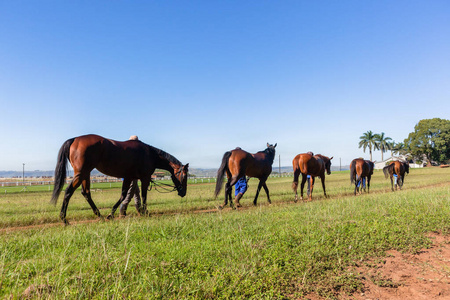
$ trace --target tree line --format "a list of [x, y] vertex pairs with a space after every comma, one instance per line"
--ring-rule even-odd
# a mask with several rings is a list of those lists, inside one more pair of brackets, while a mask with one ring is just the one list
[[360, 137], [359, 148], [363, 148], [363, 152], [369, 151], [371, 162], [372, 160], [372, 152], [376, 150], [381, 150], [381, 160], [384, 161], [383, 154], [388, 151], [391, 150], [391, 156], [396, 153], [400, 154], [407, 155], [412, 159], [418, 161], [425, 161], [429, 166], [433, 162], [439, 164], [450, 162], [450, 120], [437, 118], [420, 120], [413, 130], [403, 142], [395, 142], [383, 132], [380, 134], [374, 133], [370, 130], [365, 133]]

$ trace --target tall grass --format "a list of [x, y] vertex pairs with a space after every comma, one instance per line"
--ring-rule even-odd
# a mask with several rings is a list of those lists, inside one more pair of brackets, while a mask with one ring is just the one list
[[[412, 172], [406, 179], [403, 191], [392, 193], [387, 180], [376, 173], [371, 194], [355, 197], [346, 172], [327, 176], [327, 200], [323, 196], [320, 185], [317, 181], [313, 201], [294, 203], [289, 178], [273, 179], [268, 183], [274, 205], [268, 206], [263, 192], [256, 208], [251, 204], [256, 182], [251, 182], [249, 190], [242, 201], [245, 208], [239, 211], [228, 209], [211, 213], [193, 213], [192, 210], [214, 208], [221, 201], [210, 199], [213, 185], [199, 185], [189, 190], [188, 198], [182, 200], [171, 194], [152, 194], [150, 210], [153, 214], [149, 217], [133, 217], [71, 226], [43, 227], [25, 230], [3, 231], [0, 244], [0, 297], [18, 297], [30, 286], [35, 287], [33, 297], [81, 299], [128, 298], [162, 299], [297, 298], [313, 291], [325, 297], [333, 298], [337, 292], [353, 293], [361, 288], [361, 278], [353, 269], [354, 265], [364, 264], [367, 259], [381, 257], [388, 248], [414, 252], [431, 244], [425, 233], [432, 231], [448, 233], [450, 226], [449, 171], [431, 169]], [[40, 205], [26, 198], [8, 198], [9, 204], [1, 207], [0, 216], [15, 224], [22, 224], [11, 215], [18, 214], [31, 219], [33, 224], [43, 221], [43, 215], [58, 214], [58, 209], [47, 205], [48, 199], [43, 194]], [[80, 196], [69, 205], [69, 219], [79, 220], [94, 214]], [[114, 201], [113, 192], [94, 195], [94, 201], [108, 211]], [[40, 212], [33, 214], [33, 207]], [[8, 213], [5, 206], [11, 207]]]

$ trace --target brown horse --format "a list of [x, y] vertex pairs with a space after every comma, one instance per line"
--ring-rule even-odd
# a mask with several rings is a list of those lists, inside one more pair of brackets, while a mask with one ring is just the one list
[[[365, 188], [364, 179], [367, 178], [367, 192], [370, 193], [370, 181], [373, 174], [374, 167], [374, 163], [369, 160], [358, 159], [353, 160], [350, 165], [350, 174], [351, 184], [355, 183], [355, 188], [354, 193], [356, 196], [356, 193], [362, 194], [362, 189]], [[361, 185], [361, 188], [358, 187]]]
[[[275, 148], [278, 144], [272, 145], [267, 143], [267, 148], [263, 151], [258, 152], [254, 154], [249, 153], [243, 150], [239, 147], [231, 151], [226, 152], [223, 157], [221, 165], [218, 171], [215, 193], [216, 198], [222, 188], [223, 179], [226, 172], [228, 181], [225, 186], [225, 200], [223, 205], [219, 206], [221, 210], [230, 200], [230, 206], [234, 208], [231, 194], [232, 192], [232, 188], [240, 178], [246, 176], [258, 178], [260, 180], [258, 186], [255, 198], [252, 204], [257, 205], [257, 200], [261, 187], [263, 187], [267, 196], [268, 202], [271, 203], [269, 191], [265, 182], [271, 173], [275, 154]], [[239, 199], [235, 199], [236, 207], [240, 207]]]
[[131, 140], [120, 142], [104, 138], [97, 135], [85, 135], [67, 140], [60, 149], [55, 170], [55, 178], [54, 189], [51, 201], [55, 206], [66, 179], [67, 161], [73, 166], [74, 176], [66, 189], [60, 215], [61, 220], [67, 225], [66, 214], [69, 201], [75, 190], [82, 184], [82, 194], [90, 205], [96, 216], [102, 217], [92, 199], [90, 191], [90, 172], [95, 168], [104, 174], [120, 178], [124, 178], [120, 200], [114, 206], [109, 217], [113, 217], [115, 211], [125, 197], [131, 183], [135, 179], [141, 179], [142, 195], [142, 213], [146, 213], [147, 190], [151, 180], [151, 176], [157, 167], [171, 172], [172, 179], [179, 196], [184, 197], [186, 193], [187, 185], [188, 164], [184, 166], [173, 156], [161, 150], [146, 144], [138, 140]]
[[298, 200], [297, 190], [298, 186], [298, 180], [300, 173], [302, 174], [301, 191], [301, 195], [300, 200], [303, 200], [303, 191], [305, 183], [307, 179], [307, 175], [310, 175], [310, 183], [311, 189], [309, 195], [309, 200], [312, 200], [312, 196], [314, 181], [315, 181], [314, 177], [319, 176], [321, 179], [323, 189], [325, 197], [327, 197], [326, 193], [325, 184], [325, 170], [329, 176], [330, 174], [331, 160], [333, 157], [329, 158], [320, 154], [314, 155], [308, 153], [298, 154], [293, 160], [294, 178], [293, 182], [292, 187], [295, 193], [295, 202], [299, 201]]
[[394, 182], [393, 180], [394, 174], [398, 176], [397, 177], [395, 183], [395, 190], [397, 190], [397, 184], [399, 188], [401, 191], [404, 181], [405, 173], [409, 173], [409, 163], [407, 162], [396, 161], [392, 161], [389, 165], [383, 168], [383, 171], [386, 179], [389, 175], [390, 176], [391, 184], [391, 188], [393, 192], [394, 190]]

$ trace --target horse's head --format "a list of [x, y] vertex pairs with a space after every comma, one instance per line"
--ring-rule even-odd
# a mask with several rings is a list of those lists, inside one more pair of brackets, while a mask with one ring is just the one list
[[407, 162], [404, 163], [405, 171], [405, 172], [409, 174], [409, 163]]
[[333, 158], [334, 157], [328, 158], [329, 157], [324, 157], [325, 159], [324, 158], [325, 163], [325, 167], [328, 175], [332, 174], [331, 173], [331, 161]]
[[277, 145], [277, 143], [274, 145], [267, 143], [267, 147], [265, 151], [265, 152], [269, 153], [267, 154], [275, 155], [275, 149]]
[[188, 172], [189, 164], [185, 164], [187, 165], [181, 165], [178, 167], [174, 168], [174, 173], [172, 176], [172, 180], [174, 183], [179, 196], [183, 197], [186, 195], [187, 187]]

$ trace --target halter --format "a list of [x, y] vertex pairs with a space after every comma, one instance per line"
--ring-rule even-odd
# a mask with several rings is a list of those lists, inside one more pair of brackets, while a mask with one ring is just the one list
[[[160, 182], [156, 182], [151, 179], [150, 180], [151, 185], [150, 183], [148, 190], [149, 191], [151, 191], [154, 185], [156, 191], [160, 193], [169, 193], [174, 191], [178, 191], [179, 192], [182, 188], [181, 184], [179, 187], [178, 187], [174, 185]], [[180, 168], [180, 169], [177, 173], [173, 175], [175, 177], [181, 173], [182, 172], [182, 168]], [[164, 190], [162, 191], [158, 190], [158, 188]]]

